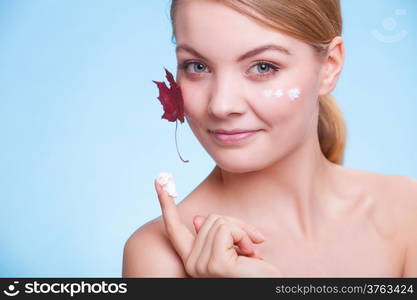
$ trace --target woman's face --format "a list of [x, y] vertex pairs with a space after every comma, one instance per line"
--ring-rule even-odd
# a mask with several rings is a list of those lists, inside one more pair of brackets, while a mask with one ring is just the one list
[[[318, 98], [320, 94], [321, 66], [310, 46], [303, 42], [289, 36], [268, 28], [224, 5], [215, 1], [189, 1], [182, 1], [175, 17], [178, 67], [177, 78], [183, 94], [186, 119], [193, 132], [203, 146], [221, 168], [227, 171], [239, 173], [260, 170], [276, 162], [299, 146], [317, 131]], [[231, 130], [236, 129], [259, 130], [248, 138], [234, 143], [219, 140], [209, 131], [218, 129]], [[250, 51], [266, 45], [276, 45], [278, 50], [272, 48], [262, 51]], [[231, 139], [236, 135], [223, 137]]]

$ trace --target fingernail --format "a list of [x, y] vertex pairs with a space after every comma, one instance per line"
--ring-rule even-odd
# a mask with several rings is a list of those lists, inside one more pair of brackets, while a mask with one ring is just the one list
[[254, 233], [256, 236], [257, 237], [260, 239], [263, 239], [264, 241], [265, 237], [264, 236], [260, 231], [256, 230]]

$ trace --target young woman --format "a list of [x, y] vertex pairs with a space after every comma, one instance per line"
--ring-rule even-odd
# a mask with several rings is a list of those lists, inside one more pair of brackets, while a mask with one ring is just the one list
[[345, 129], [342, 117], [331, 94], [341, 73], [344, 57], [340, 4], [338, 0], [315, 0], [303, 1], [281, 0], [173, 0], [171, 11], [178, 63], [177, 80], [182, 92], [186, 119], [194, 134], [216, 163], [215, 167], [200, 185], [176, 206], [171, 197], [155, 183], [163, 214], [139, 228], [127, 241], [124, 249], [123, 276], [128, 277], [417, 277], [417, 181], [409, 177], [379, 174], [342, 167], [345, 141]]

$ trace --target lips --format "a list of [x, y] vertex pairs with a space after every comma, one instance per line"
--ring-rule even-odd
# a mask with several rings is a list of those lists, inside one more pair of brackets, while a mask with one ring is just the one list
[[215, 130], [208, 130], [211, 132], [218, 134], [234, 134], [250, 132], [257, 131], [259, 130], [243, 129], [235, 129], [229, 130], [221, 129], [217, 129]]
[[220, 130], [215, 130], [213, 131], [209, 130], [210, 134], [214, 137], [216, 141], [221, 143], [224, 144], [232, 144], [241, 142], [248, 139], [253, 136], [257, 134], [260, 130], [246, 130], [240, 129], [228, 130], [218, 129]]

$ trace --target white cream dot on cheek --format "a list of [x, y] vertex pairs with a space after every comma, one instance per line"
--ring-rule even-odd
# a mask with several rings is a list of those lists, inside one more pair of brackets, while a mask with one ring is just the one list
[[282, 96], [283, 94], [283, 90], [281, 89], [274, 89], [276, 90], [270, 89], [266, 89], [264, 90], [263, 91], [263, 95], [267, 97], [268, 98], [275, 97], [273, 98], [278, 98]]
[[283, 90], [281, 89], [276, 89], [274, 93], [274, 96], [277, 97], [281, 97], [283, 94]]
[[299, 98], [300, 94], [300, 89], [298, 88], [293, 88], [288, 91], [288, 96], [289, 96], [291, 100], [295, 100], [295, 99]]
[[[279, 98], [284, 95], [284, 93], [283, 89], [279, 88], [275, 89], [265, 89], [262, 91], [263, 95], [267, 97], [268, 98]], [[292, 88], [288, 90], [287, 91], [287, 95], [289, 96], [290, 100], [294, 100], [300, 97], [300, 89], [298, 88]]]

